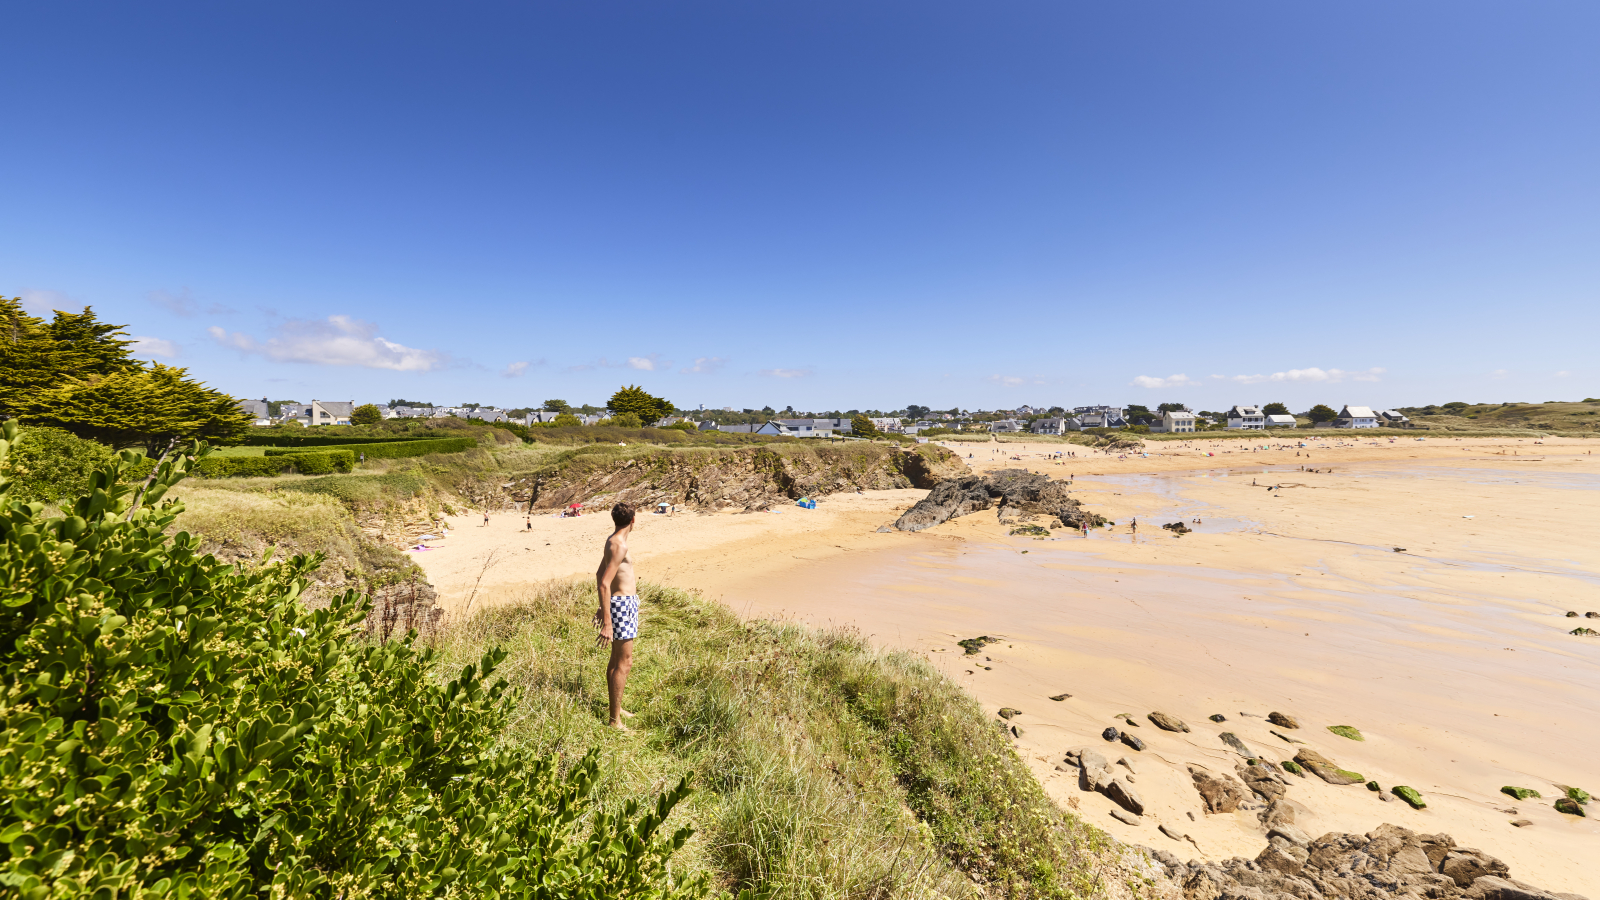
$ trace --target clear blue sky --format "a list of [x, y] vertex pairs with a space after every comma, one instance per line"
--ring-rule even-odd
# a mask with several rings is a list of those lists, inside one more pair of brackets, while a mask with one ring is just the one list
[[90, 305], [205, 381], [240, 396], [534, 405], [549, 397], [596, 403], [630, 381], [685, 406], [872, 408], [1182, 402], [1204, 409], [1240, 402], [1401, 404], [1600, 396], [1600, 3], [1582, 2], [917, 3], [12, 3], [0, 12], [7, 53], [0, 69], [0, 290], [38, 308]]

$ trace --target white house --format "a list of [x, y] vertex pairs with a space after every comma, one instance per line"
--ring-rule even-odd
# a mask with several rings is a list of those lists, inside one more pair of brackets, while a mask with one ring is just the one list
[[1020, 432], [1024, 429], [1022, 423], [1014, 419], [1002, 419], [990, 423], [990, 431], [993, 433], [1013, 433]]
[[1412, 421], [1405, 415], [1397, 410], [1384, 410], [1379, 413], [1380, 424], [1398, 427], [1409, 427]]
[[1074, 415], [1081, 423], [1081, 428], [1124, 428], [1127, 424], [1124, 409], [1110, 406], [1088, 406], [1074, 408]]
[[874, 417], [869, 419], [876, 429], [882, 432], [899, 432], [901, 429], [901, 422], [899, 418], [893, 417]]
[[1193, 433], [1196, 429], [1196, 416], [1190, 411], [1177, 410], [1163, 412], [1159, 421], [1151, 426], [1152, 433]]
[[1265, 427], [1270, 428], [1294, 428], [1298, 427], [1298, 421], [1291, 415], [1273, 414], [1265, 415]]
[[1074, 430], [1081, 430], [1081, 425], [1076, 429], [1072, 427], [1076, 420], [1063, 417], [1048, 417], [1035, 420], [1032, 426], [1032, 432], [1036, 434], [1063, 435]]
[[1255, 406], [1235, 405], [1227, 413], [1227, 430], [1261, 430], [1265, 428], [1265, 417], [1260, 408]]
[[1370, 408], [1362, 406], [1355, 406], [1345, 405], [1334, 422], [1334, 428], [1378, 428], [1378, 417]]
[[314, 399], [310, 404], [283, 404], [280, 408], [281, 420], [285, 422], [295, 421], [304, 426], [329, 425], [348, 425], [355, 405], [352, 401], [318, 401]]

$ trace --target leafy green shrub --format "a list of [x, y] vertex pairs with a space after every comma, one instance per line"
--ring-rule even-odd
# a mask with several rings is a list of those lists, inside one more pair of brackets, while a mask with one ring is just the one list
[[[369, 458], [402, 458], [420, 456], [435, 453], [452, 453], [463, 452], [479, 445], [475, 438], [441, 438], [435, 439], [397, 441], [363, 444], [339, 444], [339, 452], [348, 452], [354, 455], [363, 455]], [[265, 451], [265, 456], [302, 455], [316, 451], [310, 448], [292, 447], [288, 448], [270, 448]]]
[[81, 438], [61, 429], [40, 427], [30, 427], [23, 430], [1, 474], [14, 480], [13, 498], [24, 502], [37, 500], [52, 503], [66, 497], [77, 497], [88, 490], [92, 473], [112, 457], [111, 449], [97, 442]]
[[[196, 553], [193, 536], [165, 534], [183, 507], [162, 497], [206, 451], [165, 459], [147, 489], [119, 482], [137, 458], [128, 452], [99, 470], [67, 516], [44, 518], [41, 506], [10, 501], [11, 481], [0, 479], [0, 755], [0, 881], [14, 897], [461, 897], [680, 898], [705, 894], [704, 880], [678, 882], [667, 867], [689, 833], [659, 834], [672, 808], [690, 792], [684, 779], [641, 816], [635, 803], [600, 813], [593, 800], [599, 765], [592, 751], [563, 774], [554, 760], [499, 745], [511, 703], [504, 682], [491, 677], [505, 654], [492, 649], [444, 685], [433, 677], [434, 655], [405, 641], [369, 646], [353, 638], [368, 606], [352, 591], [313, 613], [298, 602], [317, 557], [239, 568]], [[10, 421], [0, 442], [2, 466], [17, 435]]]
[[303, 434], [292, 432], [250, 433], [236, 443], [251, 446], [283, 447], [287, 446], [314, 447], [339, 446], [353, 444], [382, 443], [414, 441], [419, 439], [416, 434], [396, 435], [370, 434], [366, 435], [326, 435], [314, 430], [295, 427], [297, 431], [307, 432]]

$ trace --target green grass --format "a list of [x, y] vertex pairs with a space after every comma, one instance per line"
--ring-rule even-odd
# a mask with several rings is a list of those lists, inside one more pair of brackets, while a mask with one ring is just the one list
[[589, 747], [600, 747], [610, 806], [644, 798], [691, 772], [700, 791], [679, 812], [698, 833], [678, 860], [694, 870], [710, 872], [722, 888], [764, 887], [776, 898], [948, 897], [1078, 897], [1098, 893], [1110, 859], [1123, 853], [1102, 833], [1055, 808], [1001, 733], [968, 695], [918, 657], [877, 652], [857, 632], [808, 630], [792, 624], [741, 621], [723, 607], [675, 589], [642, 585], [642, 629], [627, 697], [633, 735], [605, 730], [604, 652], [594, 647], [592, 585], [557, 583], [533, 588], [517, 603], [494, 606], [446, 628], [433, 640], [444, 653], [441, 671], [452, 671], [497, 644], [511, 653], [499, 671], [516, 687], [518, 704], [506, 739], [574, 761]]

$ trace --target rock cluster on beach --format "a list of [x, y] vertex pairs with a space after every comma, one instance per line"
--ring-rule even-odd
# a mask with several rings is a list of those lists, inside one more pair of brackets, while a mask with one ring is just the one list
[[893, 525], [900, 531], [915, 532], [941, 524], [951, 519], [997, 507], [1001, 520], [1027, 515], [1045, 515], [1057, 517], [1065, 527], [1074, 528], [1097, 525], [1104, 521], [1100, 516], [1084, 510], [1076, 499], [1069, 497], [1065, 483], [1051, 480], [1048, 476], [1017, 469], [1008, 469], [982, 475], [971, 475], [944, 481], [933, 487], [929, 494], [901, 516]]
[[1313, 840], [1290, 823], [1270, 829], [1267, 846], [1253, 859], [1235, 857], [1218, 863], [1196, 860], [1185, 863], [1166, 850], [1149, 851], [1186, 900], [1386, 900], [1398, 896], [1435, 900], [1585, 900], [1579, 895], [1550, 893], [1512, 878], [1505, 863], [1481, 851], [1457, 846], [1449, 834], [1421, 834], [1387, 823], [1363, 836], [1334, 832]]

